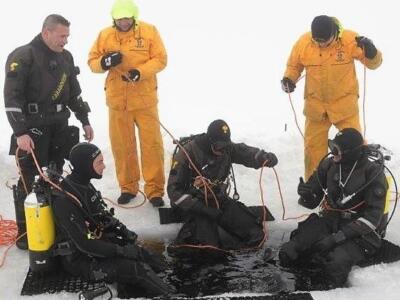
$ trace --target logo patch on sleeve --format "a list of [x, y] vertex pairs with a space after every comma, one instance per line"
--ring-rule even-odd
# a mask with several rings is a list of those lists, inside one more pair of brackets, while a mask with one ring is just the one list
[[11, 72], [16, 71], [16, 70], [19, 65], [17, 62], [12, 62], [10, 65], [10, 70]]

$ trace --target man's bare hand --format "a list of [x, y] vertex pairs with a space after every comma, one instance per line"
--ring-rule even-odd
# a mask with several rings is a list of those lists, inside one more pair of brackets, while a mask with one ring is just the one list
[[24, 134], [24, 135], [17, 137], [17, 144], [20, 149], [29, 153], [31, 153], [32, 150], [35, 149], [34, 143], [32, 139], [28, 134]]
[[92, 125], [86, 125], [84, 126], [83, 127], [84, 133], [84, 137], [86, 141], [91, 142], [94, 138], [94, 131], [92, 127], [90, 126]]

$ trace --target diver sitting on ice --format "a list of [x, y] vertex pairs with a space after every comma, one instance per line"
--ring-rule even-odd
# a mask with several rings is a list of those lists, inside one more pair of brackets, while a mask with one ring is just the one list
[[336, 134], [335, 138], [328, 143], [332, 155], [322, 160], [317, 169], [306, 183], [301, 177], [298, 187], [299, 204], [309, 209], [315, 209], [319, 204], [321, 208], [319, 214], [313, 213], [304, 221], [300, 222], [297, 229], [292, 232], [290, 240], [282, 246], [279, 255], [281, 265], [288, 266], [299, 264], [307, 266], [311, 264], [322, 270], [324, 275], [329, 278], [334, 286], [342, 286], [346, 281], [352, 267], [372, 257], [381, 247], [388, 221], [386, 207], [388, 185], [384, 172], [384, 158], [381, 152], [364, 144], [363, 136], [354, 128], [346, 128]]
[[[72, 274], [90, 281], [96, 281], [101, 280], [109, 283], [115, 282], [138, 286], [145, 290], [147, 296], [161, 295], [169, 293], [170, 289], [162, 280], [157, 277], [156, 273], [165, 269], [166, 263], [161, 256], [152, 253], [136, 244], [137, 235], [128, 229], [117, 219], [113, 216], [113, 212], [108, 210], [100, 194], [89, 181], [94, 178], [100, 180], [105, 167], [102, 154], [99, 148], [92, 144], [86, 143], [80, 143], [73, 147], [70, 153], [70, 161], [73, 167], [72, 173], [61, 182], [61, 186], [65, 192], [54, 192], [52, 199], [52, 205], [56, 227], [55, 253], [59, 254], [63, 269]], [[75, 196], [75, 200], [65, 193], [69, 192]]]
[[167, 189], [172, 208], [181, 212], [184, 216], [184, 224], [175, 240], [168, 248], [168, 253], [176, 256], [201, 252], [198, 248], [228, 250], [256, 247], [264, 240], [262, 218], [252, 213], [243, 203], [239, 202], [236, 188], [232, 199], [228, 194], [228, 178], [232, 169], [232, 164], [238, 164], [257, 169], [263, 166], [274, 167], [278, 161], [275, 154], [253, 147], [248, 146], [243, 143], [232, 143], [230, 128], [224, 120], [215, 120], [210, 124], [206, 133], [193, 136], [183, 145], [185, 152], [181, 149], [174, 154]]

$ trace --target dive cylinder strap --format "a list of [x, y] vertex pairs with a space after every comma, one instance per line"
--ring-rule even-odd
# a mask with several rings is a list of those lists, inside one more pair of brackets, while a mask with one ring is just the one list
[[56, 244], [54, 247], [53, 252], [53, 256], [67, 256], [71, 255], [76, 251], [76, 247], [75, 246], [72, 242], [68, 241], [64, 241], [66, 242], [61, 242]]

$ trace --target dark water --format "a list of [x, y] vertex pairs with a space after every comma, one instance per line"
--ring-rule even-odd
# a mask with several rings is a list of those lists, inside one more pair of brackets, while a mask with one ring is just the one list
[[[237, 252], [232, 256], [214, 256], [209, 253], [197, 253], [191, 257], [184, 259], [178, 259], [170, 258], [170, 269], [158, 275], [177, 291], [172, 295], [168, 297], [198, 297], [219, 295], [227, 293], [243, 294], [254, 293], [267, 293], [275, 295], [280, 299], [286, 299], [284, 295], [288, 294], [295, 291], [325, 290], [330, 288], [319, 272], [303, 268], [298, 270], [281, 268], [276, 258], [277, 251], [267, 248], [256, 251], [247, 251]], [[131, 292], [127, 291], [118, 295], [121, 298], [137, 296], [137, 289]]]
[[165, 275], [164, 279], [177, 289], [177, 294], [193, 297], [197, 296], [216, 295], [228, 292], [233, 293], [243, 293], [247, 292], [260, 293], [275, 293], [282, 290], [282, 283], [279, 275], [275, 267], [264, 262], [264, 251], [253, 252], [239, 252], [235, 256], [222, 258], [211, 261], [205, 261], [199, 257], [184, 262], [176, 260], [172, 262], [172, 268]]
[[[298, 270], [281, 268], [276, 258], [276, 251], [267, 248], [256, 251], [246, 251], [236, 252], [234, 256], [214, 258], [210, 261], [209, 256], [205, 257], [197, 255], [190, 259], [171, 259], [170, 264], [171, 268], [164, 273], [160, 274], [164, 281], [175, 288], [176, 293], [169, 297], [196, 297], [216, 295], [227, 293], [243, 294], [256, 293], [284, 294], [296, 291], [324, 290], [329, 289], [329, 285], [326, 284], [323, 277], [319, 272], [305, 269]], [[126, 290], [119, 293], [119, 298], [127, 298], [137, 296], [138, 291], [131, 290], [132, 292]]]

